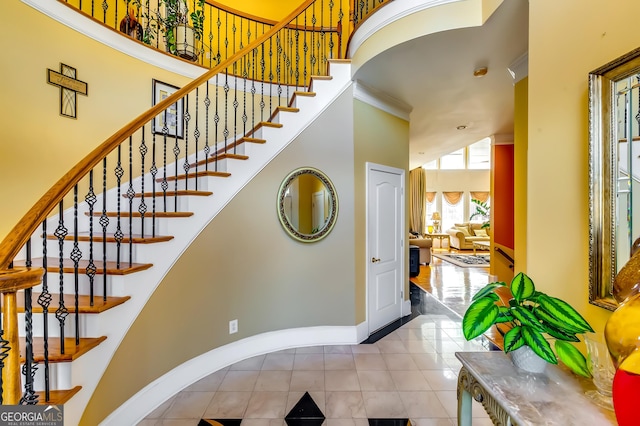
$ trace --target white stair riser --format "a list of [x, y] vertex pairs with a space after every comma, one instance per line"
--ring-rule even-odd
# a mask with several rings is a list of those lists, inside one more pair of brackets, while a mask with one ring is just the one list
[[[72, 376], [71, 372], [72, 370], [71, 362], [67, 362], [63, 363], [49, 363], [49, 384], [50, 390], [61, 389], [70, 389], [74, 387], [71, 380]], [[39, 363], [36, 368], [36, 373], [34, 377], [34, 391], [45, 391], [45, 368], [44, 363]], [[24, 381], [23, 379], [22, 387], [24, 392]]]
[[[129, 295], [131, 290], [126, 287], [136, 284], [131, 279], [127, 280], [125, 275], [106, 275], [106, 281], [107, 295], [119, 297]], [[47, 275], [47, 287], [49, 292], [54, 296], [60, 293], [60, 275], [57, 273], [49, 272]], [[87, 295], [91, 294], [91, 281], [84, 271], [79, 271], [78, 278], [78, 283], [79, 293]], [[63, 274], [63, 293], [72, 295], [75, 291], [75, 278], [74, 274]], [[94, 296], [104, 296], [104, 276], [101, 274], [95, 276], [93, 282], [93, 292]], [[43, 284], [34, 287], [32, 291], [40, 293], [43, 291]], [[141, 271], [136, 274], [141, 274]]]
[[[96, 337], [99, 330], [98, 324], [99, 324], [98, 314], [84, 314], [80, 313], [78, 317], [79, 330], [82, 337]], [[47, 329], [49, 338], [57, 338], [61, 335], [60, 322], [55, 315], [55, 311], [49, 311], [47, 315]], [[44, 313], [34, 313], [32, 316], [32, 328], [34, 337], [43, 337], [45, 328], [44, 321]], [[75, 313], [69, 313], [64, 322], [64, 336], [67, 338], [75, 337], [75, 331], [76, 317]], [[21, 330], [20, 336], [24, 337], [25, 315], [23, 312], [18, 315], [18, 322]], [[54, 295], [54, 299], [57, 299], [57, 295]], [[68, 310], [72, 306], [66, 306]]]

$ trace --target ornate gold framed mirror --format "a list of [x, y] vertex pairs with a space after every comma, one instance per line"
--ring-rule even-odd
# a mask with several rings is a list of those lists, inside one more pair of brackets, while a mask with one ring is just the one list
[[640, 50], [639, 48], [589, 73], [589, 179], [590, 195], [589, 199], [590, 213], [589, 221], [590, 241], [590, 272], [589, 295], [590, 303], [612, 310], [618, 306], [612, 295], [613, 282], [617, 274], [629, 259], [634, 240], [640, 236]]
[[313, 242], [321, 240], [328, 235], [335, 225], [338, 211], [338, 199], [334, 185], [324, 173], [317, 169], [309, 167], [303, 167], [290, 172], [280, 186], [278, 193], [277, 207], [279, 220], [287, 233], [294, 239], [304, 242]]

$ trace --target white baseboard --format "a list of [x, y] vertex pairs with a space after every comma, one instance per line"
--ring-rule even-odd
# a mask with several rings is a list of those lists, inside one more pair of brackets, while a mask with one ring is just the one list
[[100, 425], [112, 425], [116, 426], [137, 424], [147, 415], [176, 393], [212, 373], [237, 362], [256, 356], [281, 350], [300, 347], [334, 345], [354, 345], [364, 340], [369, 336], [362, 337], [363, 332], [367, 334], [368, 326], [365, 322], [354, 326], [323, 326], [291, 329], [269, 332], [243, 339], [212, 350], [188, 361], [170, 371], [145, 387], [108, 416]]

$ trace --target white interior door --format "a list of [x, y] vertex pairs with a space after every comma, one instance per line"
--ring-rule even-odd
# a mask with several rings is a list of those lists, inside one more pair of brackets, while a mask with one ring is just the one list
[[368, 306], [368, 321], [370, 334], [401, 317], [404, 285], [403, 284], [403, 248], [404, 210], [404, 170], [368, 164], [367, 191], [367, 230], [368, 272], [367, 276]]

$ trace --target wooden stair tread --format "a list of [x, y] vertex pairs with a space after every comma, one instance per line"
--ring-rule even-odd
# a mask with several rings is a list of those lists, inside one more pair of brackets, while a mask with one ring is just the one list
[[[48, 348], [49, 362], [69, 362], [74, 360], [96, 347], [106, 339], [106, 335], [100, 337], [92, 338], [80, 337], [80, 343], [76, 346], [75, 337], [64, 337], [64, 345], [65, 353], [61, 354], [60, 337], [49, 337], [48, 342]], [[33, 341], [34, 361], [39, 362], [44, 362], [44, 339], [40, 337], [34, 337]], [[26, 346], [25, 338], [20, 336], [21, 362], [24, 362], [24, 349]]]
[[[180, 190], [176, 191], [156, 192], [152, 192], [136, 193], [133, 198], [140, 198], [143, 196], [146, 198], [151, 198], [155, 196], [157, 198], [167, 196], [167, 197], [180, 196], [209, 196], [214, 193], [210, 191], [190, 190]], [[122, 197], [128, 198], [126, 194]]]
[[[232, 175], [228, 172], [208, 171], [199, 171], [192, 173], [187, 174], [183, 174], [176, 176], [171, 176], [166, 178], [167, 183], [168, 182], [185, 179], [204, 177], [228, 177]], [[162, 182], [165, 178], [159, 178], [155, 180], [158, 182]]]
[[254, 130], [254, 131], [258, 129], [260, 127], [266, 127], [279, 128], [283, 127], [283, 125], [279, 123], [276, 123], [268, 121], [263, 121], [258, 124]]
[[308, 91], [296, 91], [295, 90], [294, 95], [297, 96], [314, 97], [316, 96], [316, 92]]
[[[190, 164], [190, 167], [197, 167], [205, 164], [214, 162], [225, 159], [246, 160], [250, 158], [246, 155], [235, 154], [226, 152], [221, 152], [217, 153], [210, 154], [208, 158], [201, 160], [196, 163]], [[235, 142], [232, 147], [236, 145]]]
[[[173, 239], [173, 236], [146, 236], [144, 237], [139, 234], [135, 234], [131, 235], [125, 235], [120, 243], [124, 244], [128, 244], [131, 238], [134, 244], [149, 244], [169, 241]], [[106, 240], [102, 232], [95, 232], [92, 238], [94, 242], [101, 242], [105, 241], [109, 243], [117, 243], [116, 239], [113, 233], [106, 233]], [[78, 242], [87, 242], [91, 240], [89, 233], [82, 232], [78, 234]], [[59, 240], [55, 235], [48, 234], [46, 239], [53, 240]], [[67, 235], [64, 240], [70, 241], [74, 241], [73, 235]]]
[[276, 114], [279, 112], [299, 112], [299, 108], [293, 107], [277, 106], [279, 107], [276, 107], [274, 114]]
[[39, 398], [37, 405], [60, 405], [64, 404], [69, 401], [72, 397], [82, 389], [82, 386], [77, 386], [73, 388], [65, 390], [50, 390], [49, 395], [49, 399], [47, 402], [45, 399], [45, 391], [35, 391]]
[[[89, 295], [78, 295], [78, 312], [83, 314], [100, 313], [119, 305], [130, 299], [130, 296], [117, 297], [109, 296], [106, 301], [100, 296], [94, 296], [94, 303], [91, 307]], [[75, 296], [72, 294], [63, 294], [64, 305], [70, 313], [75, 313]], [[34, 292], [32, 296], [32, 311], [35, 313], [43, 313], [43, 307], [37, 303], [40, 293]], [[59, 306], [59, 294], [51, 293], [52, 299], [48, 309], [49, 314], [55, 312]], [[24, 297], [17, 297], [17, 309], [19, 313], [24, 313]]]
[[[118, 270], [116, 261], [107, 261], [106, 266], [107, 275], [126, 275], [148, 269], [154, 265], [152, 264], [142, 264], [134, 263], [130, 265], [128, 262], [122, 261]], [[47, 259], [47, 272], [59, 273], [60, 271], [59, 258], [49, 257]], [[63, 264], [63, 273], [74, 273], [74, 262], [70, 259], [64, 259]], [[104, 266], [102, 260], [94, 260], [94, 264], [96, 268], [96, 275], [103, 274], [104, 270]], [[89, 261], [85, 259], [81, 259], [78, 264], [79, 273], [85, 274]], [[42, 265], [42, 258], [35, 258], [31, 260], [33, 264], [37, 266]], [[25, 265], [24, 261], [18, 261], [14, 263], [17, 266], [23, 266]]]
[[[156, 212], [154, 213], [150, 212], [146, 212], [144, 216], [146, 218], [151, 218], [155, 216], [155, 218], [180, 218], [193, 216], [193, 212]], [[119, 213], [121, 218], [129, 218], [130, 216], [136, 218], [141, 218], [142, 214], [139, 212], [133, 212], [123, 211]], [[118, 212], [106, 212], [106, 217], [118, 217]], [[94, 217], [98, 217], [102, 216], [102, 212], [94, 212], [93, 215]], [[88, 216], [89, 214], [88, 212], [84, 213]]]
[[313, 75], [309, 78], [312, 80], [331, 80], [334, 78], [331, 76]]

